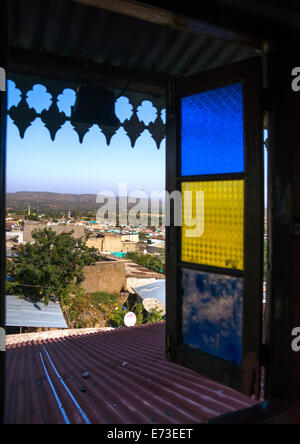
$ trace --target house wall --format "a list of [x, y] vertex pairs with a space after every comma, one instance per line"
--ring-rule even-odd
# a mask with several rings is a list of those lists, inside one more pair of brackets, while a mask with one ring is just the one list
[[123, 242], [127, 241], [134, 242], [139, 242], [139, 234], [123, 234], [122, 236], [122, 240]]
[[111, 252], [137, 252], [137, 242], [122, 241], [122, 235], [117, 235], [106, 234], [98, 238], [90, 238], [87, 242], [88, 247], [93, 247], [97, 249], [101, 252]]
[[125, 241], [127, 242], [122, 242], [122, 251], [127, 252], [125, 253], [132, 252], [137, 252], [138, 250], [137, 243], [135, 242], [131, 242]]
[[118, 234], [105, 234], [104, 236], [102, 250], [104, 252], [121, 252], [122, 250], [122, 236]]
[[83, 283], [83, 287], [86, 291], [90, 293], [97, 292], [120, 293], [122, 289], [126, 287], [125, 265], [123, 261], [106, 261], [102, 262], [99, 262], [90, 266], [87, 266], [84, 268], [85, 280]]
[[88, 247], [92, 247], [97, 249], [99, 252], [103, 251], [103, 237], [98, 237], [100, 238], [92, 238], [88, 239], [87, 244]]
[[37, 223], [24, 222], [24, 242], [33, 242], [34, 239], [33, 239], [32, 235], [34, 231], [38, 230], [42, 230], [46, 228], [51, 228], [55, 233], [59, 235], [60, 234], [71, 233], [73, 230], [73, 236], [77, 239], [85, 236], [86, 232], [85, 231], [85, 227], [81, 226], [71, 225], [57, 225], [49, 227], [43, 224]]

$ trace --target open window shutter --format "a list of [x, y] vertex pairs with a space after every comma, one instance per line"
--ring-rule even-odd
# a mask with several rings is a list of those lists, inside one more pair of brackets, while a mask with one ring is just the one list
[[[183, 365], [246, 394], [260, 396], [260, 350], [262, 342], [262, 293], [264, 214], [263, 128], [262, 85], [262, 66], [260, 57], [201, 73], [194, 77], [169, 82], [167, 113], [167, 192], [182, 192], [182, 207], [171, 198], [170, 225], [167, 229], [167, 254], [166, 275], [167, 297], [167, 356], [169, 360]], [[182, 218], [182, 226], [178, 223], [180, 210]]]

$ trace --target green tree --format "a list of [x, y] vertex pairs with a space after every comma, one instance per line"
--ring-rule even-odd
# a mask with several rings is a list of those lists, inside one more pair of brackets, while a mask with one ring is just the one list
[[137, 322], [136, 320], [136, 325], [142, 325], [144, 320], [144, 312], [143, 305], [141, 304], [136, 303], [129, 311], [129, 309], [126, 304], [115, 303], [109, 315], [109, 321], [111, 326], [116, 327], [123, 327], [125, 326], [124, 319], [126, 314], [130, 311], [134, 312], [136, 314]]
[[133, 252], [129, 252], [126, 257], [136, 263], [157, 273], [163, 273], [164, 266], [165, 262], [165, 252], [161, 253], [158, 255], [146, 254], [142, 254]]
[[148, 237], [147, 236], [145, 233], [139, 233], [139, 240], [142, 241], [147, 240]]
[[37, 214], [33, 214], [31, 215], [27, 215], [25, 216], [25, 220], [32, 221], [39, 221], [40, 219]]
[[147, 322], [148, 324], [160, 322], [164, 320], [165, 320], [165, 315], [164, 317], [163, 312], [157, 309], [152, 309], [151, 311], [150, 309], [149, 316]]
[[71, 294], [76, 294], [84, 280], [84, 266], [89, 265], [97, 261], [99, 257], [97, 253], [96, 249], [87, 247], [85, 239], [76, 239], [69, 233], [57, 235], [53, 230], [47, 228], [33, 233], [34, 244], [28, 243], [21, 247], [17, 257], [15, 257], [7, 263], [8, 274], [14, 281], [8, 282], [7, 289], [10, 294], [18, 294], [24, 297], [29, 297], [34, 300], [38, 301], [42, 301], [48, 304], [51, 298], [57, 299], [64, 304], [69, 303]]
[[153, 323], [160, 322], [164, 319], [161, 312], [156, 309], [152, 309], [148, 314], [141, 303], [136, 303], [131, 309], [125, 304], [115, 303], [113, 306], [111, 311], [108, 316], [109, 322], [112, 327], [125, 327], [124, 319], [126, 314], [131, 311], [131, 312], [135, 313], [136, 317], [136, 327], [144, 324], [149, 324]]

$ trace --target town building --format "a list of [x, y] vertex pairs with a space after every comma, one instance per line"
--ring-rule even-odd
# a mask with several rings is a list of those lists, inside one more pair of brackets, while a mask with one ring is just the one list
[[85, 227], [74, 225], [63, 225], [65, 224], [48, 226], [45, 224], [36, 222], [26, 221], [25, 220], [23, 230], [24, 234], [23, 235], [23, 240], [26, 244], [26, 242], [33, 242], [34, 240], [32, 236], [33, 232], [45, 229], [45, 228], [52, 229], [57, 235], [61, 234], [70, 233], [77, 239], [86, 237]]
[[[125, 252], [123, 253], [133, 252], [137, 251], [137, 244], [138, 239], [135, 235], [131, 238], [131, 236], [127, 235], [123, 236], [122, 234], [106, 232], [90, 236], [87, 242], [88, 246], [96, 248], [99, 252], [104, 253], [116, 253]], [[129, 239], [134, 239], [130, 241]]]

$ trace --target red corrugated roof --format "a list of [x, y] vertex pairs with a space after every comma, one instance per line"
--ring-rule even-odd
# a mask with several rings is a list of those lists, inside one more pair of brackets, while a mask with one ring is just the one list
[[[203, 422], [215, 416], [252, 406], [255, 402], [239, 393], [212, 381], [178, 365], [168, 362], [165, 358], [165, 324], [153, 324], [155, 325], [131, 328], [80, 336], [74, 336], [9, 346], [7, 350], [7, 388], [5, 423], [18, 424], [52, 424], [70, 422], [75, 424], [89, 422], [99, 424], [186, 424]], [[90, 375], [86, 380], [82, 375], [85, 371]]]

